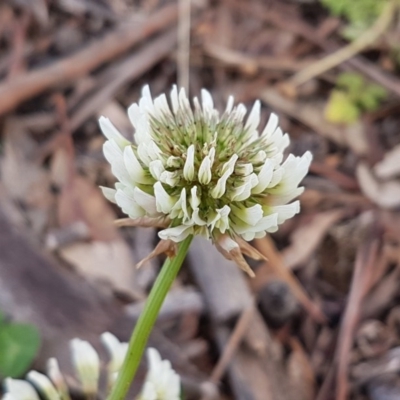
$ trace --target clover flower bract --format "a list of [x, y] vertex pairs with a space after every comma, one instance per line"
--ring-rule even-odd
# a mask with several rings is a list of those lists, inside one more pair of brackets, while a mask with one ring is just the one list
[[262, 237], [267, 233], [276, 231], [279, 225], [299, 212], [299, 201], [289, 202], [302, 193], [303, 187], [297, 187], [308, 171], [312, 157], [310, 151], [299, 157], [290, 154], [283, 163], [283, 151], [289, 144], [289, 138], [278, 126], [278, 117], [272, 113], [265, 128], [259, 133], [258, 128], [260, 121], [260, 102], [256, 101], [246, 120], [246, 107], [241, 104], [234, 107], [233, 97], [229, 98], [225, 111], [221, 115], [214, 107], [212, 97], [207, 90], [201, 90], [202, 102], [194, 98], [192, 108], [184, 90], [174, 86], [171, 92], [170, 105], [164, 93], [153, 100], [148, 86], [145, 86], [139, 103], [129, 106], [128, 115], [135, 129], [134, 143], [122, 136], [107, 118], [100, 117], [100, 126], [107, 140], [104, 145], [104, 154], [118, 180], [114, 189], [102, 188], [106, 197], [117, 204], [132, 220], [140, 224], [165, 227], [159, 233], [160, 239], [179, 242], [191, 235], [200, 235], [213, 240], [226, 257], [235, 259], [242, 268], [250, 272], [240, 252], [254, 256], [254, 252], [243, 242]]

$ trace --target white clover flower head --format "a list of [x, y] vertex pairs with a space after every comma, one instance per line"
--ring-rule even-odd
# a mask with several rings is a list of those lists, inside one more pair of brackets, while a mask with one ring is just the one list
[[157, 350], [153, 348], [149, 348], [147, 351], [148, 365], [148, 371], [139, 400], [180, 400], [180, 377], [172, 368], [170, 362], [167, 360], [162, 360], [160, 355]]
[[71, 340], [70, 344], [72, 356], [72, 360], [76, 371], [82, 385], [83, 392], [87, 395], [93, 395], [97, 393], [98, 389], [98, 384], [100, 372], [100, 363], [98, 354], [90, 343], [80, 339], [76, 338]]
[[[233, 98], [229, 98], [225, 111], [221, 115], [214, 107], [212, 97], [208, 91], [202, 90], [201, 102], [195, 97], [192, 108], [183, 89], [172, 88], [169, 104], [165, 93], [153, 100], [148, 86], [144, 86], [141, 100], [128, 108], [128, 115], [135, 129], [134, 142], [123, 137], [107, 118], [101, 117], [99, 122], [106, 139], [103, 151], [118, 181], [114, 188], [103, 188], [104, 195], [119, 206], [131, 219], [130, 225], [160, 226], [166, 228], [158, 233], [161, 239], [180, 242], [190, 235], [201, 235], [218, 243], [227, 257], [235, 260], [243, 268], [252, 273], [239, 251], [232, 254], [232, 246], [243, 251], [240, 239], [247, 241], [262, 237], [268, 232], [276, 231], [279, 225], [299, 212], [299, 201], [290, 202], [304, 190], [298, 185], [307, 173], [312, 157], [309, 151], [300, 158], [290, 154], [283, 163], [283, 152], [289, 143], [289, 138], [278, 126], [278, 117], [272, 113], [265, 128], [259, 132], [260, 114], [260, 102], [256, 101], [247, 118], [245, 105], [241, 104], [234, 107]], [[225, 237], [236, 243], [224, 248]]]

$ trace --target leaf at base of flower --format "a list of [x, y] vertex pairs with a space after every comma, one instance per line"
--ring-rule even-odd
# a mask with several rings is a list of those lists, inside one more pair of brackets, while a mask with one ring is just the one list
[[265, 256], [243, 239], [239, 237], [236, 237], [235, 240], [239, 246], [242, 253], [253, 259], [258, 261], [261, 260], [268, 261], [268, 258]]
[[177, 243], [171, 240], [161, 240], [152, 252], [138, 263], [137, 262], [136, 266], [138, 269], [142, 267], [145, 263], [161, 254], [165, 253], [169, 258], [173, 258], [176, 255], [177, 251]]
[[234, 262], [244, 271], [251, 277], [254, 278], [255, 274], [250, 267], [244, 258], [242, 252], [241, 248], [238, 243], [227, 235], [222, 235], [216, 239], [215, 244], [217, 249], [225, 258]]

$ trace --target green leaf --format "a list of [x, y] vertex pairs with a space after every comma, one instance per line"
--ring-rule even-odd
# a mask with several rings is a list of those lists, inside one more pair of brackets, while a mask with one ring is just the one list
[[325, 117], [327, 121], [334, 123], [350, 124], [355, 122], [359, 118], [360, 112], [356, 105], [353, 102], [346, 93], [334, 89], [331, 93], [330, 97], [325, 109]]
[[4, 377], [8, 376], [14, 378], [20, 377], [27, 371], [38, 351], [40, 346], [40, 338], [38, 330], [34, 326], [26, 324], [4, 324], [0, 326], [0, 375]]

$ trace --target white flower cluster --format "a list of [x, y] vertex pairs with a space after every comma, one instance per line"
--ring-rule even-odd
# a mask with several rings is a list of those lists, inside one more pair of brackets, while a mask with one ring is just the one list
[[162, 360], [159, 353], [153, 348], [149, 348], [147, 353], [148, 359], [148, 371], [143, 388], [142, 393], [137, 400], [180, 400], [180, 377], [172, 368], [170, 362], [167, 360]]
[[158, 233], [161, 239], [180, 242], [190, 235], [202, 235], [216, 242], [220, 241], [225, 249], [237, 247], [238, 238], [247, 241], [262, 237], [268, 232], [276, 231], [279, 225], [299, 212], [299, 201], [289, 202], [302, 193], [303, 188], [298, 186], [308, 171], [312, 157], [309, 151], [299, 158], [291, 154], [283, 161], [285, 148], [289, 145], [289, 138], [278, 126], [278, 117], [272, 113], [265, 128], [260, 132], [258, 128], [260, 121], [260, 102], [256, 101], [246, 120], [246, 107], [242, 104], [235, 106], [231, 96], [222, 116], [214, 107], [212, 97], [208, 91], [202, 90], [201, 102], [195, 97], [192, 108], [184, 90], [174, 86], [170, 95], [170, 105], [164, 93], [153, 100], [148, 86], [144, 86], [141, 100], [128, 108], [128, 115], [135, 129], [135, 143], [123, 137], [106, 117], [100, 117], [100, 126], [107, 139], [102, 150], [118, 180], [114, 189], [102, 188], [105, 196], [119, 206], [131, 219], [144, 222], [149, 225], [166, 227]]
[[[2, 400], [38, 400], [42, 398], [46, 400], [71, 400], [69, 391], [56, 359], [52, 358], [47, 363], [47, 375], [34, 371], [29, 372], [25, 380], [5, 378], [5, 393]], [[156, 349], [150, 347], [147, 352], [149, 364], [148, 372], [140, 395], [138, 400], [180, 400], [180, 378], [171, 367], [169, 361], [162, 360]], [[80, 339], [72, 339], [71, 344], [72, 361], [81, 385], [83, 395], [88, 399], [94, 399], [99, 391], [100, 362], [98, 354], [91, 344]], [[108, 390], [110, 391], [121, 368], [128, 348], [128, 344], [121, 342], [111, 333], [107, 332], [102, 334], [101, 339], [109, 354], [110, 360], [107, 366], [108, 378]]]

